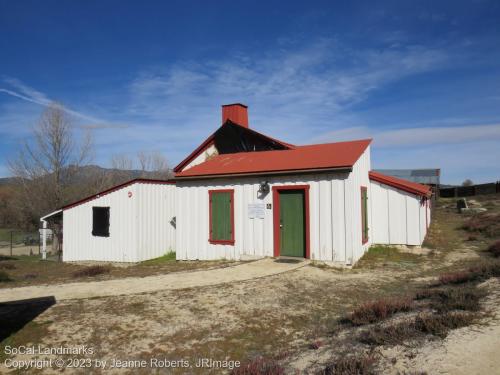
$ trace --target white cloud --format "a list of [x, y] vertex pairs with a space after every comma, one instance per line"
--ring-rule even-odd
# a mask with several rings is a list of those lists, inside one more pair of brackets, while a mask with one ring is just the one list
[[417, 46], [381, 50], [354, 50], [344, 47], [334, 40], [322, 39], [303, 48], [294, 50], [282, 48], [270, 54], [263, 54], [252, 59], [241, 55], [224, 57], [219, 60], [204, 62], [181, 62], [172, 66], [141, 73], [129, 86], [128, 115], [137, 117], [141, 127], [147, 129], [150, 125], [163, 126], [166, 132], [178, 131], [178, 127], [199, 136], [188, 142], [191, 147], [219, 125], [220, 105], [232, 102], [244, 102], [250, 106], [250, 122], [252, 127], [292, 142], [302, 143], [311, 139], [311, 134], [320, 134], [333, 129], [339, 129], [356, 122], [356, 118], [348, 112], [351, 106], [362, 101], [373, 91], [407, 76], [438, 69], [447, 61], [447, 56], [442, 50]]
[[426, 127], [399, 129], [379, 130], [361, 126], [348, 128], [330, 132], [325, 134], [317, 139], [325, 142], [330, 141], [332, 142], [352, 139], [369, 138], [374, 138], [373, 145], [380, 148], [413, 146], [420, 144], [424, 145], [466, 143], [481, 141], [500, 140], [500, 124], [490, 124], [486, 125], [451, 126], [443, 127]]
[[[417, 45], [403, 46], [397, 43], [386, 49], [351, 49], [332, 39], [322, 39], [298, 49], [296, 43], [282, 43], [272, 53], [255, 53], [250, 56], [239, 52], [208, 61], [181, 61], [164, 67], [144, 69], [104, 101], [113, 105], [99, 109], [100, 94], [92, 96], [90, 103], [79, 103], [79, 109], [71, 112], [100, 131], [95, 138], [97, 149], [97, 162], [105, 164], [115, 152], [133, 154], [142, 149], [162, 151], [174, 164], [179, 161], [220, 125], [220, 105], [233, 102], [242, 102], [249, 105], [250, 127], [270, 135], [296, 144], [374, 137], [374, 160], [380, 167], [406, 166], [440, 166], [459, 171], [460, 158], [448, 158], [444, 152], [457, 156], [453, 146], [462, 144], [469, 151], [481, 149], [480, 143], [500, 139], [498, 124], [456, 126], [456, 120], [447, 123], [445, 118], [434, 127], [415, 125], [391, 129], [371, 128], [353, 111], [353, 106], [361, 103], [380, 89], [408, 77], [445, 68], [451, 62], [456, 63], [449, 49]], [[6, 79], [0, 91], [28, 102], [44, 105], [51, 100], [49, 96], [15, 79]], [[472, 167], [491, 163], [492, 156], [467, 155]], [[442, 159], [431, 159], [427, 154], [442, 155]]]

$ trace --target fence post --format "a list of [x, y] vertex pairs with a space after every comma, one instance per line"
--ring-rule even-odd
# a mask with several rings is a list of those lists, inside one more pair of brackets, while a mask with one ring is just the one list
[[13, 231], [10, 231], [10, 255], [12, 258], [13, 252]]

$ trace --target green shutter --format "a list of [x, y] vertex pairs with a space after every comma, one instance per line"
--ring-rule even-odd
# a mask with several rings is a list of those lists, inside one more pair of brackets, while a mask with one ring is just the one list
[[232, 192], [212, 192], [211, 197], [211, 239], [217, 241], [228, 241], [232, 240], [231, 200]]
[[362, 222], [363, 226], [362, 230], [363, 242], [369, 241], [368, 240], [368, 211], [367, 213], [368, 208], [367, 201], [368, 197], [367, 196], [367, 189], [364, 187], [361, 188], [362, 210]]

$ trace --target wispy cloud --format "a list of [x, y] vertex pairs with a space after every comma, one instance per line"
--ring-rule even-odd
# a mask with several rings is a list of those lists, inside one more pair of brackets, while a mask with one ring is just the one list
[[[3, 79], [3, 83], [8, 85], [9, 88], [4, 88], [0, 87], [0, 92], [22, 100], [40, 105], [45, 107], [56, 101], [56, 100], [50, 98], [45, 94], [27, 85], [17, 78], [8, 77]], [[96, 128], [105, 127], [107, 128], [115, 126], [104, 120], [88, 114], [63, 106], [64, 110], [69, 114], [83, 120], [90, 122], [94, 124], [81, 124], [80, 127], [87, 127]]]
[[330, 132], [317, 139], [320, 141], [337, 141], [370, 137], [374, 138], [373, 144], [378, 147], [399, 147], [412, 146], [420, 144], [430, 145], [439, 144], [447, 144], [466, 143], [482, 141], [490, 141], [495, 140], [500, 141], [500, 123], [496, 124], [459, 126], [437, 127], [427, 127], [383, 130], [371, 129], [367, 127], [353, 127]]
[[298, 48], [283, 48], [268, 54], [251, 58], [242, 55], [203, 63], [191, 62], [182, 62], [172, 66], [141, 73], [130, 85], [130, 113], [152, 122], [182, 122], [184, 128], [200, 128], [208, 124], [213, 128], [218, 125], [214, 120], [220, 118], [218, 113], [220, 104], [239, 101], [249, 104], [251, 108], [250, 116], [252, 125], [271, 134], [283, 136], [285, 132], [290, 141], [303, 141], [312, 135], [350, 125], [345, 121], [353, 115], [348, 110], [354, 105], [363, 101], [372, 92], [405, 77], [438, 69], [447, 62], [448, 55], [440, 49], [415, 46], [382, 50], [352, 50], [331, 39], [322, 39], [306, 47]]
[[[335, 39], [322, 38], [302, 46], [292, 40], [278, 45], [273, 52], [236, 53], [216, 59], [200, 61], [180, 61], [163, 66], [145, 68], [111, 94], [107, 93], [106, 103], [113, 103], [113, 110], [103, 108], [97, 111], [69, 110], [88, 127], [100, 129], [97, 139], [97, 162], [105, 164], [113, 153], [134, 153], [142, 149], [157, 150], [166, 154], [173, 164], [179, 161], [220, 125], [220, 104], [242, 102], [250, 105], [250, 123], [253, 128], [286, 141], [299, 144], [371, 137], [375, 138], [375, 145], [382, 153], [375, 159], [379, 166], [391, 167], [390, 161], [405, 160], [408, 166], [413, 166], [411, 159], [421, 155], [423, 148], [434, 145], [433, 152], [443, 149], [443, 145], [467, 144], [470, 150], [481, 148], [476, 144], [500, 139], [499, 124], [493, 121], [477, 125], [459, 120], [448, 123], [442, 117], [432, 126], [406, 125], [383, 127], [369, 123], [359, 114], [358, 107], [384, 89], [407, 78], [444, 69], [458, 61], [451, 48], [443, 48], [437, 45], [432, 46], [391, 43], [385, 48], [351, 48]], [[28, 102], [45, 105], [52, 100], [48, 95], [32, 88], [19, 80], [7, 79], [0, 91]], [[99, 94], [94, 94], [90, 103], [79, 103], [78, 108], [96, 108], [101, 101]], [[450, 159], [448, 165], [451, 171], [459, 162]], [[469, 160], [476, 158], [478, 163], [485, 162], [472, 155]], [[393, 151], [403, 155], [398, 160]], [[395, 149], [406, 146], [405, 151]]]

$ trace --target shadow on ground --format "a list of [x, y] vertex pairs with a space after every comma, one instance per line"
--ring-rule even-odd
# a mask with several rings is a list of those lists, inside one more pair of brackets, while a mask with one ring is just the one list
[[21, 329], [27, 324], [56, 303], [55, 297], [51, 296], [38, 298], [0, 303], [0, 342]]

